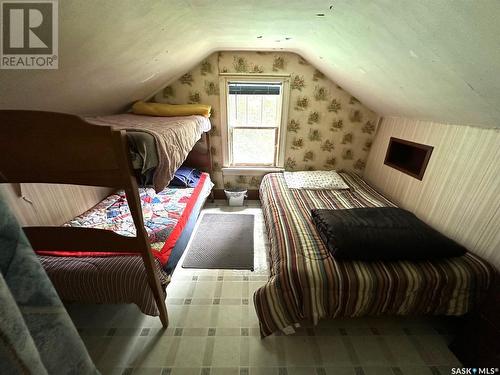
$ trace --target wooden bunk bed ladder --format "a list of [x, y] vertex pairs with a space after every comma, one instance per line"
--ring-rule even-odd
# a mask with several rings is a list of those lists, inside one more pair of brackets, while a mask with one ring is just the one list
[[134, 252], [142, 257], [147, 275], [149, 285], [155, 300], [163, 327], [168, 327], [168, 317], [165, 302], [165, 295], [154, 269], [154, 262], [143, 220], [138, 188], [129, 156], [127, 138], [124, 131], [116, 130], [109, 126], [93, 125], [76, 116], [58, 113], [34, 111], [0, 110], [0, 149], [2, 153], [0, 160], [0, 183], [49, 183], [107, 187], [124, 190], [136, 230], [136, 237], [126, 237], [107, 230], [91, 228], [35, 226], [23, 228], [34, 250], [85, 251], [128, 253]]

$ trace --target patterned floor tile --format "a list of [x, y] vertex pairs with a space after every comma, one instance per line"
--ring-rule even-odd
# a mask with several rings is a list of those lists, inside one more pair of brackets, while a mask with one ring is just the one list
[[214, 348], [211, 362], [211, 366], [218, 367], [236, 367], [240, 365], [240, 337], [236, 337], [232, 336], [231, 337], [217, 336], [215, 339]]
[[132, 375], [161, 375], [162, 372], [162, 368], [156, 367], [144, 367], [140, 368], [134, 368], [132, 372]]
[[240, 375], [240, 370], [238, 367], [230, 368], [216, 368], [212, 367], [211, 370], [210, 375]]
[[205, 347], [207, 342], [207, 338], [201, 337], [180, 337], [179, 347], [173, 365], [176, 367], [202, 367], [203, 360], [204, 356]]
[[180, 262], [167, 289], [168, 296], [169, 328], [164, 331], [158, 318], [143, 315], [135, 305], [101, 305], [67, 304], [68, 309], [92, 357], [103, 374], [214, 375], [330, 375], [366, 375], [377, 374], [406, 375], [449, 374], [451, 366], [460, 366], [447, 347], [449, 335], [453, 334], [455, 323], [442, 318], [396, 317], [371, 317], [322, 321], [315, 327], [307, 323], [292, 336], [274, 335], [261, 340], [258, 322], [252, 298], [254, 291], [266, 282], [269, 274], [267, 257], [268, 245], [260, 207], [228, 208], [223, 200], [203, 210], [212, 213], [237, 212], [255, 215], [255, 271], [241, 270], [199, 270], [182, 268]]

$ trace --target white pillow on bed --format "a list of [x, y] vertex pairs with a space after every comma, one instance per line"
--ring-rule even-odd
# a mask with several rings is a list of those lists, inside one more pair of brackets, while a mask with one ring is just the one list
[[342, 178], [336, 171], [301, 171], [299, 172], [284, 172], [284, 176], [287, 186], [291, 189], [325, 190], [334, 190], [349, 189], [349, 187]]

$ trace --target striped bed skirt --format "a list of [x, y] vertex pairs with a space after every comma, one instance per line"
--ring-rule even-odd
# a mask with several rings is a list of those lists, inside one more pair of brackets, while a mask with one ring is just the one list
[[[141, 256], [90, 257], [73, 257], [39, 256], [40, 261], [61, 299], [70, 302], [113, 304], [130, 303], [136, 304], [144, 314], [155, 316], [159, 314], [152, 291], [148, 286], [147, 274]], [[170, 276], [163, 270], [158, 260], [154, 259], [155, 272], [158, 276], [164, 292], [170, 280]]]

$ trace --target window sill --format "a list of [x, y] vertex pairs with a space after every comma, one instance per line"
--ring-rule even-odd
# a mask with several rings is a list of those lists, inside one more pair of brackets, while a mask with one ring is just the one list
[[223, 167], [222, 169], [223, 175], [261, 175], [269, 173], [279, 172], [283, 172], [285, 168], [277, 167]]

